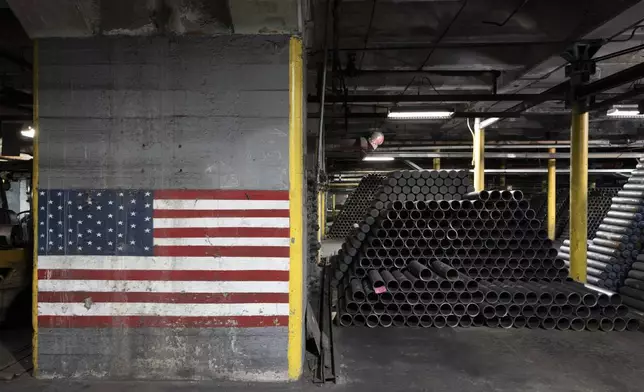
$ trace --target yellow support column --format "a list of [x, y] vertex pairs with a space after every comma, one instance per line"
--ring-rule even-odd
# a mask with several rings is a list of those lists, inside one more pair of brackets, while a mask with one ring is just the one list
[[336, 211], [336, 195], [334, 192], [331, 197], [332, 199], [332, 215], [335, 219]]
[[588, 113], [581, 111], [579, 105], [575, 104], [572, 111], [571, 142], [571, 158], [570, 195], [570, 275], [575, 281], [585, 283], [587, 278], [586, 272], [587, 264], [587, 202], [588, 180]]
[[32, 179], [31, 195], [32, 197], [31, 210], [33, 226], [33, 264], [32, 287], [32, 326], [33, 330], [32, 343], [33, 376], [38, 377], [38, 357], [39, 353], [38, 348], [38, 248], [38, 196], [39, 174], [39, 136], [41, 132], [39, 124], [39, 43], [37, 39], [32, 42], [34, 47], [33, 56], [33, 123], [32, 125], [35, 131], [33, 142]]
[[[548, 236], [551, 240], [555, 240], [556, 214], [556, 159], [548, 159], [548, 170], [547, 193], [547, 224]], [[553, 154], [557, 151], [554, 148], [550, 148], [548, 153]]]
[[[438, 157], [434, 158], [433, 159], [433, 170], [440, 170], [441, 163], [441, 159]], [[438, 152], [436, 153], [440, 152], [440, 149], [439, 149], [435, 151]]]
[[303, 150], [303, 73], [302, 42], [300, 37], [291, 37], [289, 47], [289, 169], [289, 191], [290, 245], [289, 291], [288, 351], [287, 351], [289, 379], [296, 380], [301, 376], [304, 350], [303, 329], [303, 291], [304, 287], [303, 270], [304, 266], [303, 247], [303, 198], [304, 188], [303, 181], [304, 177]]
[[483, 190], [485, 186], [484, 175], [484, 148], [485, 142], [484, 129], [480, 129], [480, 119], [476, 118], [474, 125], [475, 129], [474, 130], [473, 152], [474, 164], [474, 183], [475, 191], [479, 191]]
[[[326, 219], [326, 192], [322, 191], [318, 191], [318, 224], [320, 228], [318, 232], [318, 241], [321, 242], [325, 235]], [[319, 254], [318, 259], [319, 261]]]

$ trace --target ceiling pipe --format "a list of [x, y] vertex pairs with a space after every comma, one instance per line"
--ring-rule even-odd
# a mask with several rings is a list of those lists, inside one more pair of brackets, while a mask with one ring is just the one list
[[[493, 112], [476, 112], [478, 111], [471, 112], [455, 111], [452, 116], [452, 118], [482, 118], [493, 117], [516, 118], [521, 117], [521, 113]], [[351, 113], [347, 114], [341, 113], [324, 114], [326, 118], [331, 118], [342, 119], [346, 118], [353, 119], [383, 119], [387, 118], [388, 112], [375, 112], [373, 113]], [[315, 119], [320, 118], [320, 113], [308, 113], [306, 118]], [[553, 115], [566, 115], [561, 113], [553, 113]]]
[[[416, 158], [471, 158], [473, 154], [465, 152], [377, 152], [369, 154], [372, 156], [384, 156], [403, 159]], [[570, 153], [552, 153], [530, 152], [492, 152], [485, 155], [486, 158], [523, 159], [570, 159]], [[644, 158], [644, 152], [592, 152], [588, 154], [588, 159], [640, 159]]]
[[[392, 172], [390, 171], [367, 171], [360, 174], [332, 174], [330, 178], [331, 183], [339, 184], [356, 183], [363, 177], [370, 174], [382, 174]], [[521, 168], [519, 169], [485, 169], [485, 174], [514, 174], [518, 175], [529, 174], [545, 174], [548, 172], [547, 168]], [[616, 174], [621, 176], [625, 175], [628, 176], [634, 169], [588, 169], [589, 174]], [[558, 174], [570, 174], [570, 168], [558, 168], [556, 172]], [[472, 170], [469, 168], [453, 168], [445, 170]]]
[[[434, 150], [438, 148], [442, 150], [471, 150], [472, 145], [462, 145], [430, 146], [417, 146], [395, 147], [381, 147], [378, 153], [397, 152], [413, 152], [429, 150]], [[527, 143], [523, 145], [504, 145], [486, 144], [486, 149], [547, 149], [551, 148], [566, 149], [570, 149], [570, 144], [531, 144]], [[644, 142], [635, 142], [637, 143], [621, 144], [589, 144], [589, 147], [594, 148], [644, 148]]]
[[427, 74], [443, 76], [452, 76], [456, 77], [460, 76], [467, 77], [492, 76], [497, 77], [501, 75], [501, 72], [497, 70], [452, 70], [430, 69], [417, 70], [417, 69], [388, 70], [382, 69], [369, 69], [365, 70], [359, 70], [354, 74], [349, 77], [357, 77], [365, 75], [396, 75], [423, 74]]
[[[559, 94], [478, 94], [450, 94], [418, 95], [399, 95], [356, 95], [340, 96], [334, 95], [330, 96], [326, 96], [326, 104], [341, 103], [405, 103], [446, 102], [481, 102], [485, 101], [489, 102], [500, 101], [538, 101], [539, 103], [547, 101], [560, 101], [564, 100], [563, 95]], [[308, 96], [308, 103], [320, 103], [322, 97], [316, 96]]]
[[[496, 47], [521, 47], [529, 45], [543, 46], [569, 44], [570, 40], [548, 40], [546, 41], [514, 41], [506, 42], [499, 41], [489, 42], [444, 42], [432, 44], [427, 44], [408, 46], [383, 46], [361, 47], [343, 47], [331, 49], [331, 50], [357, 52], [378, 51], [416, 50], [447, 49], [475, 48]], [[596, 40], [585, 40], [584, 39], [574, 41], [579, 43], [590, 42], [596, 42]]]

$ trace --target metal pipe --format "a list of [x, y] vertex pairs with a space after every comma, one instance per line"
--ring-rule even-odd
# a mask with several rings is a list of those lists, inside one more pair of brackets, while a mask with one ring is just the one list
[[[559, 101], [563, 100], [562, 95], [555, 95], [549, 96], [543, 93], [539, 94], [478, 94], [451, 94], [429, 95], [362, 95], [358, 94], [354, 95], [332, 95], [326, 97], [326, 104], [343, 103], [415, 103], [438, 102], [486, 102], [507, 101], [531, 101], [536, 100], [541, 102], [550, 100]], [[308, 96], [308, 103], [321, 103], [321, 98], [317, 96]]]
[[593, 243], [600, 246], [622, 250], [626, 249], [626, 245], [623, 242], [597, 237], [593, 239]]
[[622, 298], [623, 303], [628, 306], [637, 310], [644, 312], [644, 301], [634, 298], [631, 297], [627, 295], [623, 295]]
[[[443, 158], [455, 158], [466, 159], [471, 157], [471, 153], [463, 152], [398, 152], [388, 153], [384, 151], [377, 151], [370, 154], [370, 156], [384, 156], [396, 158], [434, 158], [438, 157]], [[492, 152], [486, 154], [486, 158], [502, 159], [500, 158], [511, 159], [570, 159], [571, 157], [565, 153], [555, 153], [555, 154], [536, 152]], [[638, 159], [642, 157], [643, 153], [631, 152], [594, 152], [586, 154], [589, 159]], [[611, 169], [605, 172], [616, 172]], [[626, 170], [622, 172], [630, 172], [633, 170]], [[547, 169], [542, 169], [544, 173]], [[511, 169], [505, 169], [506, 172]]]
[[385, 284], [385, 283], [382, 277], [377, 270], [370, 270], [368, 273], [369, 282], [370, 281], [374, 291], [376, 294], [380, 294], [386, 291]]
[[632, 212], [617, 211], [609, 210], [606, 215], [607, 217], [614, 218], [631, 220], [638, 221], [638, 222], [642, 220], [642, 214], [638, 213]]
[[458, 279], [459, 275], [456, 269], [453, 268], [448, 265], [437, 260], [433, 260], [430, 265], [431, 265], [431, 269], [443, 278], [450, 281], [454, 281]]
[[[548, 173], [548, 168], [521, 168], [519, 169], [485, 169], [483, 173], [490, 174], [525, 174]], [[353, 186], [359, 185], [355, 181], [364, 177], [368, 174], [366, 173], [336, 173], [331, 175], [331, 180], [336, 182], [334, 184], [343, 184], [341, 185], [349, 184]], [[631, 169], [589, 169], [588, 174], [599, 174], [630, 173]], [[556, 175], [570, 174], [570, 170], [565, 168], [560, 168], [556, 170]], [[636, 184], [625, 184], [625, 187], [628, 186]], [[642, 188], [637, 188], [640, 190], [644, 190], [644, 184]]]
[[627, 286], [624, 286], [619, 289], [621, 294], [635, 299], [640, 301], [644, 301], [644, 291], [631, 287]]

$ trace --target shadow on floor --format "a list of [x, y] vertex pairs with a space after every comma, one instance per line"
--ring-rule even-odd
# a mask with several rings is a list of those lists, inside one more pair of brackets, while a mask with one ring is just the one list
[[32, 356], [31, 333], [31, 328], [24, 328], [0, 329], [0, 382], [11, 380], [28, 372], [32, 369]]

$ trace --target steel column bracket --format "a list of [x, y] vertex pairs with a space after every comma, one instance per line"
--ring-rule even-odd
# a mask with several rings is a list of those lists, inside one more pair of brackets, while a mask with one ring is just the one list
[[561, 55], [569, 63], [565, 68], [565, 74], [570, 80], [570, 90], [567, 92], [566, 103], [568, 107], [572, 107], [573, 103], [578, 103], [582, 111], [586, 111], [589, 105], [595, 102], [590, 102], [594, 97], [579, 99], [577, 92], [578, 87], [590, 81], [590, 77], [596, 73], [596, 62], [592, 59], [604, 42], [599, 40], [584, 43], [576, 43]]

